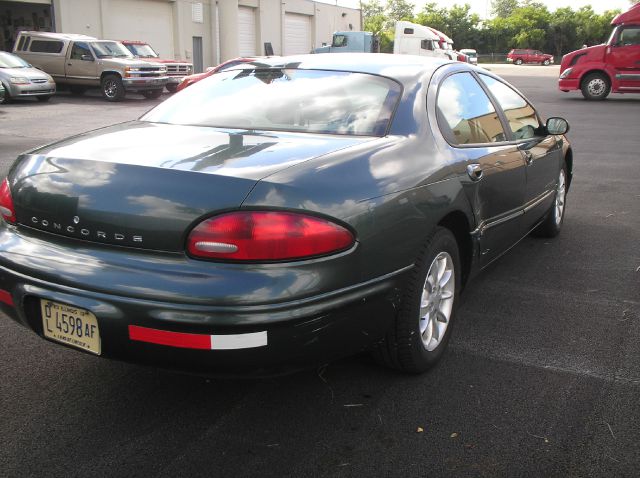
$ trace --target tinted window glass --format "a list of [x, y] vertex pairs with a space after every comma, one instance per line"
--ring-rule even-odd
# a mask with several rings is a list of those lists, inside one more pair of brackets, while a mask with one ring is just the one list
[[142, 121], [253, 130], [270, 130], [335, 134], [381, 136], [385, 133], [401, 92], [401, 85], [389, 79], [368, 74], [313, 70], [275, 68], [232, 70], [218, 73], [189, 87], [182, 93], [169, 99], [142, 117]]
[[404, 34], [412, 34], [414, 33], [414, 29], [412, 28], [405, 28], [404, 30]]
[[432, 43], [431, 41], [427, 40], [422, 40], [421, 43], [421, 49], [429, 50], [433, 50]]
[[33, 40], [31, 43], [30, 52], [53, 53], [61, 53], [63, 46], [63, 42], [58, 41], [46, 40]]
[[19, 41], [18, 46], [17, 45], [16, 50], [22, 50], [24, 46], [25, 40], [26, 37], [22, 36]]
[[438, 120], [443, 133], [450, 143], [463, 145], [464, 144], [490, 143], [505, 140], [505, 132], [492, 104], [487, 95], [470, 73], [458, 73], [450, 76], [443, 81], [438, 92], [437, 102]]
[[480, 74], [481, 78], [495, 97], [506, 115], [510, 128], [516, 139], [525, 139], [537, 136], [540, 125], [534, 108], [529, 104], [515, 91], [505, 84], [486, 75]]

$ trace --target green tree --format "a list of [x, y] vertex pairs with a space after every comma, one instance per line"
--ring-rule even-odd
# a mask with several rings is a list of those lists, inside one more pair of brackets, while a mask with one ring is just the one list
[[462, 6], [455, 4], [450, 8], [438, 8], [436, 3], [429, 3], [424, 6], [422, 10], [416, 17], [416, 23], [428, 26], [441, 31], [449, 36], [454, 40], [456, 48], [472, 47], [478, 43], [480, 35], [478, 30], [481, 22], [479, 15], [470, 13], [471, 6], [468, 3]]
[[491, 12], [495, 17], [502, 18], [507, 18], [520, 6], [518, 0], [492, 0], [491, 5]]
[[415, 4], [409, 2], [405, 0], [388, 0], [386, 7], [385, 12], [389, 20], [393, 22], [403, 20], [413, 21], [414, 17], [414, 13]]

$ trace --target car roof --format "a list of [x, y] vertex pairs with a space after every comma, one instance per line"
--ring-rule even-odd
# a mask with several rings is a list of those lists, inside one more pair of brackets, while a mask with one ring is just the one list
[[35, 36], [52, 39], [59, 40], [63, 39], [66, 40], [97, 40], [97, 38], [81, 34], [63, 33], [48, 32], [38, 31], [21, 31], [20, 34], [25, 35]]
[[432, 73], [440, 66], [454, 62], [445, 58], [408, 55], [377, 53], [322, 53], [313, 54], [266, 58], [261, 58], [259, 63], [275, 67], [286, 67], [304, 69], [312, 69], [355, 72], [373, 74], [399, 79], [404, 78], [416, 78], [421, 77], [426, 73]]

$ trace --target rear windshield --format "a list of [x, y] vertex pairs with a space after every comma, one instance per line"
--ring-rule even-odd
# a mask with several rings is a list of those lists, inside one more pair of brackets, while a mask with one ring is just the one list
[[359, 73], [283, 68], [245, 68], [218, 73], [189, 87], [179, 94], [172, 97], [142, 117], [142, 121], [162, 123], [254, 130], [269, 130], [350, 135], [381, 136], [385, 134], [401, 92], [400, 84], [387, 78]]

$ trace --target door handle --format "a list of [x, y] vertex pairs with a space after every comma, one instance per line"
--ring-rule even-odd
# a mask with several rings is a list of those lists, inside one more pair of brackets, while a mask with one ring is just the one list
[[483, 172], [482, 168], [480, 164], [474, 163], [466, 166], [467, 173], [471, 180], [475, 182], [480, 181], [483, 177]]
[[72, 63], [68, 63], [67, 66], [72, 66]]
[[524, 150], [523, 152], [525, 156], [525, 161], [527, 165], [530, 165], [533, 161], [533, 154], [528, 150]]

